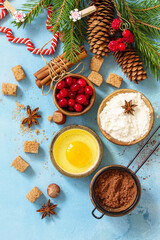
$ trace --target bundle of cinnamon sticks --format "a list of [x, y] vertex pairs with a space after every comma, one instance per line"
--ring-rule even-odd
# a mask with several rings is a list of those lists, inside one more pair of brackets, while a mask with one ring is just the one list
[[[45, 85], [48, 86], [49, 86], [52, 80], [51, 81], [51, 76], [54, 77], [58, 74], [60, 74], [62, 70], [66, 70], [66, 66], [68, 70], [69, 69], [75, 64], [79, 62], [85, 58], [87, 57], [87, 52], [84, 48], [84, 46], [83, 46], [79, 49], [81, 50], [80, 54], [79, 54], [76, 62], [74, 63], [71, 61], [66, 61], [68, 60], [64, 58], [65, 54], [66, 53], [64, 53], [58, 57], [54, 60], [50, 60], [52, 61], [50, 62], [54, 71], [52, 71], [51, 75], [50, 73], [48, 64], [35, 73], [34, 75], [36, 78], [35, 82], [38, 87], [40, 88]], [[61, 60], [62, 58], [62, 62]]]

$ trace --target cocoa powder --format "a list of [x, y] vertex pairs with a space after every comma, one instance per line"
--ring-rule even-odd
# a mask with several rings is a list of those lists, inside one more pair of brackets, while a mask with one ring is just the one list
[[96, 182], [94, 187], [94, 191], [95, 197], [100, 206], [105, 209], [108, 208], [119, 209], [119, 211], [125, 210], [126, 209], [133, 204], [137, 194], [137, 186], [134, 179], [133, 178], [129, 173], [123, 170], [111, 169], [109, 169], [104, 173], [99, 176]]

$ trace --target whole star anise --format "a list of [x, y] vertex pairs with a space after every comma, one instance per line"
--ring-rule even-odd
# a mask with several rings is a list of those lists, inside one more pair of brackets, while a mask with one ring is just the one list
[[123, 112], [125, 113], [134, 115], [134, 111], [136, 110], [132, 109], [138, 105], [132, 104], [132, 100], [131, 99], [128, 103], [125, 99], [125, 105], [121, 107], [126, 110]]
[[50, 214], [55, 215], [56, 215], [56, 213], [53, 209], [58, 205], [54, 205], [50, 203], [50, 199], [49, 199], [46, 206], [45, 204], [38, 210], [36, 211], [42, 213], [43, 213], [41, 219], [42, 219], [48, 215], [50, 218]]
[[23, 124], [27, 123], [28, 127], [30, 128], [32, 124], [33, 123], [37, 125], [39, 125], [38, 121], [35, 119], [41, 118], [41, 115], [36, 114], [39, 109], [39, 107], [34, 109], [32, 112], [30, 106], [27, 106], [27, 113], [29, 116], [22, 121], [22, 125]]

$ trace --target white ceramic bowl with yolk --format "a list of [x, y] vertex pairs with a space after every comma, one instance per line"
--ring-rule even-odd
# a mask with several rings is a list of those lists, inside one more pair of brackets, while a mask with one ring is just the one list
[[72, 125], [62, 129], [56, 134], [51, 143], [50, 148], [50, 154], [51, 160], [56, 169], [64, 175], [69, 177], [76, 178], [81, 178], [89, 175], [95, 171], [99, 165], [102, 159], [103, 153], [103, 149], [102, 144], [100, 139], [94, 131], [84, 126], [78, 125]]

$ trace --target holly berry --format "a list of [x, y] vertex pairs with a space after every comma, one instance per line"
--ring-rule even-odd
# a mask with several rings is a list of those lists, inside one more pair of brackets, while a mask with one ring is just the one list
[[71, 85], [70, 90], [74, 92], [79, 90], [80, 86], [80, 85], [76, 83], [76, 84]]
[[113, 29], [118, 30], [120, 29], [120, 26], [121, 20], [118, 19], [120, 18], [117, 18], [113, 20], [111, 26]]
[[109, 47], [110, 51], [111, 51], [115, 52], [118, 51], [118, 45], [119, 43], [115, 40], [111, 40], [113, 41], [109, 42], [108, 49]]
[[69, 91], [68, 93], [68, 97], [71, 99], [74, 99], [76, 96], [76, 92]]
[[84, 88], [83, 87], [79, 87], [81, 88], [76, 92], [79, 94], [83, 94], [84, 92]]
[[81, 94], [76, 97], [76, 102], [80, 104], [84, 104], [86, 101], [87, 100], [85, 95]]
[[121, 43], [118, 45], [118, 49], [121, 51], [125, 51], [126, 50], [126, 46], [125, 43]]
[[122, 34], [122, 35], [124, 38], [128, 38], [132, 33], [127, 29], [128, 30], [124, 30]]
[[67, 106], [67, 99], [65, 98], [61, 98], [58, 102], [59, 106], [63, 108]]
[[68, 76], [68, 78], [67, 76], [65, 80], [67, 85], [70, 86], [72, 85], [73, 81], [73, 79], [72, 78]]
[[56, 97], [58, 100], [62, 98], [61, 94], [59, 92], [56, 96]]
[[91, 86], [86, 86], [85, 89], [85, 94], [87, 94], [91, 96], [92, 94], [93, 96], [93, 90]]
[[64, 98], [68, 96], [68, 90], [65, 88], [64, 88], [60, 90], [59, 94], [60, 94], [62, 98]]
[[75, 104], [74, 108], [76, 112], [81, 112], [83, 109], [82, 105], [77, 103], [78, 104]]
[[69, 99], [68, 102], [68, 106], [70, 107], [74, 107], [75, 103], [75, 100], [73, 99]]
[[81, 78], [81, 80], [80, 78], [77, 82], [81, 87], [85, 87], [87, 84], [85, 80]]
[[63, 80], [62, 80], [58, 82], [57, 85], [57, 89], [59, 89], [59, 90], [65, 87], [66, 85], [65, 81]]

